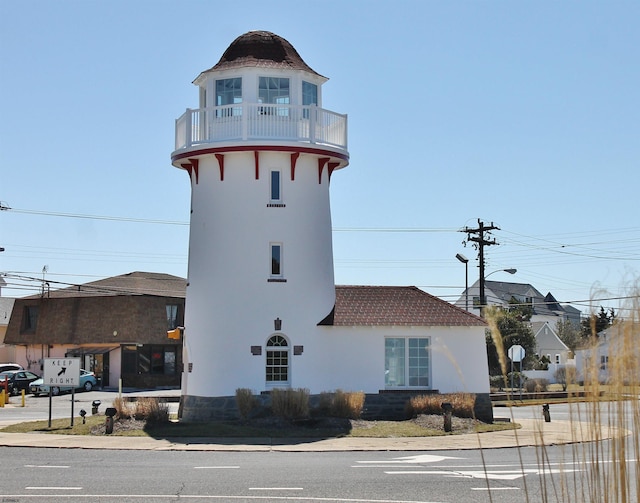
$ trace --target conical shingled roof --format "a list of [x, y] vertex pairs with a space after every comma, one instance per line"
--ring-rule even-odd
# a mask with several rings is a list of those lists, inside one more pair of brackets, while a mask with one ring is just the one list
[[250, 31], [236, 38], [226, 50], [216, 65], [203, 73], [215, 70], [222, 70], [243, 67], [258, 67], [303, 70], [325, 78], [307, 65], [292, 45], [285, 39], [269, 31]]

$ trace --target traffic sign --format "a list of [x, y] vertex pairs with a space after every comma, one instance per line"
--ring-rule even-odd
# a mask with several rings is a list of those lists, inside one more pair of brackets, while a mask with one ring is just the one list
[[516, 363], [520, 362], [524, 359], [525, 355], [525, 349], [520, 345], [512, 345], [508, 350], [508, 355], [512, 362], [516, 362]]
[[80, 358], [45, 358], [43, 368], [43, 381], [45, 385], [50, 386], [65, 387], [76, 388], [80, 386]]

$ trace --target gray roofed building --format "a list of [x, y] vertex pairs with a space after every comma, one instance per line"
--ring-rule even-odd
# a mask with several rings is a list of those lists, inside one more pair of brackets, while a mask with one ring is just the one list
[[[486, 305], [491, 306], [498, 306], [507, 307], [511, 304], [518, 304], [532, 307], [532, 322], [540, 322], [549, 321], [553, 327], [557, 321], [570, 321], [579, 326], [581, 312], [572, 306], [558, 302], [550, 292], [545, 296], [529, 283], [502, 282], [498, 281], [485, 281], [485, 289]], [[479, 281], [476, 281], [454, 304], [464, 309], [467, 296], [469, 300], [469, 311], [479, 315], [480, 309], [480, 298]]]

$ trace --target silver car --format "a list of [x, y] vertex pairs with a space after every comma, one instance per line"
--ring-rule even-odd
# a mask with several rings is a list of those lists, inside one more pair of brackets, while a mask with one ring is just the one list
[[[36, 397], [42, 394], [48, 395], [51, 388], [51, 394], [55, 396], [59, 395], [63, 391], [71, 391], [71, 387], [62, 387], [45, 385], [43, 379], [41, 378], [32, 382], [29, 388], [30, 392]], [[80, 368], [80, 375], [79, 384], [76, 390], [83, 391], [91, 391], [97, 384], [97, 380], [94, 373]]]

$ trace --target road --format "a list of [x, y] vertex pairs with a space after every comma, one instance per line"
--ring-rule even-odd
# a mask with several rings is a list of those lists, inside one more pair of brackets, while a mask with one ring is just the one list
[[[274, 502], [281, 501], [384, 502], [389, 503], [476, 502], [491, 501], [498, 503], [526, 501], [562, 501], [562, 480], [570, 484], [571, 501], [588, 501], [589, 481], [583, 477], [583, 469], [570, 462], [563, 462], [567, 448], [554, 447], [547, 450], [550, 462], [540, 467], [538, 450], [533, 448], [474, 451], [408, 452], [285, 453], [279, 452], [257, 453], [112, 451], [16, 448], [0, 450], [4, 463], [1, 502], [63, 501], [119, 502], [194, 501]], [[572, 484], [576, 479], [585, 483], [583, 488]]]
[[[512, 503], [534, 501], [600, 501], [606, 489], [594, 481], [593, 473], [614, 474], [616, 467], [608, 462], [610, 442], [531, 448], [509, 449], [385, 452], [220, 452], [13, 448], [0, 448], [0, 457], [4, 460], [0, 503], [28, 503], [38, 501], [118, 502], [211, 501], [245, 502], [428, 503], [438, 502], [449, 503], [479, 502]], [[45, 419], [48, 413], [48, 398], [27, 397], [27, 406], [0, 409], [0, 422], [11, 416], [23, 419]], [[117, 394], [106, 391], [76, 394], [75, 409], [84, 408], [89, 411], [93, 400], [101, 399], [101, 413]], [[496, 416], [520, 418], [540, 417], [540, 406], [509, 409], [495, 409]], [[552, 421], [588, 413], [565, 405], [551, 405]], [[70, 414], [71, 395], [54, 397], [54, 417], [66, 417]], [[626, 461], [629, 475], [637, 473], [637, 451], [630, 449]], [[631, 493], [619, 501], [637, 501], [637, 480], [629, 482]]]

